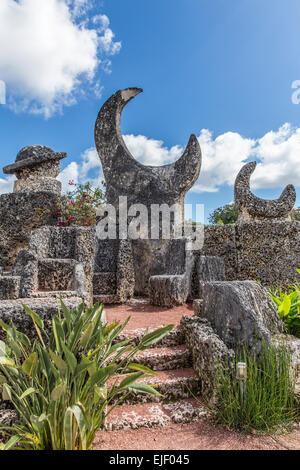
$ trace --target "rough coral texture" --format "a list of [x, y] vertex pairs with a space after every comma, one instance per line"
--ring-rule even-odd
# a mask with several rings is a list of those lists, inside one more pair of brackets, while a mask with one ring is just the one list
[[[36, 291], [64, 291], [73, 290], [75, 295], [81, 296], [85, 303], [92, 304], [93, 300], [93, 281], [95, 250], [96, 241], [94, 228], [82, 227], [43, 227], [43, 228], [33, 231], [30, 240], [29, 249], [26, 254], [27, 257], [31, 255], [36, 257], [38, 264], [32, 264], [32, 270], [29, 274], [27, 284], [30, 285], [30, 278], [32, 290], [30, 296]], [[26, 256], [22, 252], [22, 257]]]
[[185, 338], [186, 344], [192, 354], [193, 368], [200, 382], [201, 394], [210, 405], [216, 403], [216, 373], [219, 368], [229, 371], [233, 369], [235, 353], [229, 349], [217, 334], [207, 320], [196, 317], [182, 316], [181, 325]]
[[225, 271], [225, 266], [224, 261], [221, 257], [213, 256], [199, 256], [198, 260], [197, 265], [198, 276], [199, 282], [224, 281], [226, 280]]
[[244, 280], [248, 279], [259, 280], [265, 285], [270, 286], [284, 285], [294, 282], [299, 276], [296, 271], [300, 264], [300, 222], [274, 221], [265, 221], [263, 222], [249, 222], [241, 224], [237, 224], [236, 229], [237, 239], [238, 279]]
[[204, 283], [201, 287], [201, 298], [203, 299], [202, 316], [210, 322], [215, 332], [225, 343], [230, 348], [236, 349], [243, 345], [249, 348], [255, 348], [258, 352], [261, 347], [262, 341], [269, 343], [272, 335], [283, 332], [282, 322], [279, 318], [277, 310], [267, 291], [257, 283], [252, 281], [232, 281], [230, 282], [216, 282]]
[[[32, 298], [12, 300], [2, 300], [0, 303], [0, 319], [5, 323], [13, 322], [17, 329], [25, 334], [30, 338], [36, 337], [36, 335], [31, 318], [26, 313], [22, 305], [23, 304], [27, 306], [37, 313], [44, 320], [45, 328], [46, 330], [51, 328], [52, 323], [51, 322], [53, 315], [57, 313], [57, 298], [46, 297], [41, 300], [40, 298]], [[82, 303], [82, 299], [78, 297], [71, 297], [64, 299], [66, 306], [71, 309], [76, 307]], [[0, 330], [0, 339], [4, 339], [4, 333]]]
[[201, 299], [195, 299], [193, 302], [193, 310], [195, 315], [199, 317], [202, 317], [203, 313], [203, 300]]
[[234, 191], [235, 197], [235, 203], [239, 212], [239, 222], [248, 221], [251, 219], [257, 220], [276, 219], [286, 219], [290, 220], [290, 213], [294, 206], [296, 199], [296, 193], [293, 185], [288, 185], [284, 190], [279, 198], [275, 200], [265, 200], [257, 197], [250, 191], [250, 177], [256, 167], [256, 162], [249, 162], [243, 166], [236, 178]]
[[156, 390], [162, 395], [158, 396], [149, 395], [138, 392], [134, 392], [125, 399], [124, 404], [130, 404], [154, 402], [165, 402], [189, 398], [191, 395], [198, 396], [199, 392], [199, 381], [192, 369], [184, 368], [186, 369], [180, 369], [164, 371], [158, 371], [155, 376], [147, 377], [141, 381], [150, 385], [154, 385]]
[[300, 277], [296, 270], [300, 265], [300, 222], [296, 221], [274, 220], [240, 222], [233, 226], [205, 226], [205, 237], [202, 255], [219, 256], [223, 258], [225, 265], [226, 279], [231, 280], [259, 280], [265, 286], [273, 286], [290, 284]]
[[0, 300], [13, 299], [15, 299], [19, 298], [20, 294], [20, 277], [18, 276], [0, 276]]
[[163, 370], [167, 370], [178, 369], [191, 366], [191, 358], [189, 350], [183, 345], [179, 345], [172, 348], [151, 348], [145, 351], [142, 351], [136, 355], [134, 359], [135, 363], [141, 364], [146, 366], [156, 371]]
[[153, 403], [138, 405], [124, 405], [113, 411], [106, 421], [105, 429], [109, 431], [120, 429], [138, 429], [144, 427], [148, 428], [157, 427], [163, 427], [172, 422], [175, 423], [188, 423], [208, 415], [207, 411], [194, 399], [189, 398], [169, 403]]
[[[53, 225], [57, 224], [57, 220], [53, 215], [53, 209], [55, 206], [57, 196], [52, 192], [46, 192], [42, 192], [18, 193], [4, 194], [0, 196], [0, 263], [6, 270], [11, 269], [16, 258], [20, 250], [28, 247], [29, 243], [30, 233], [32, 229], [45, 225]], [[39, 210], [43, 210], [43, 214], [39, 215]]]
[[149, 287], [150, 303], [153, 305], [164, 306], [168, 307], [176, 305], [181, 305], [185, 303], [191, 291], [192, 278], [195, 261], [194, 253], [191, 251], [186, 249], [187, 240], [183, 239], [184, 240], [170, 240], [168, 256], [165, 260], [165, 273], [161, 275], [151, 276], [149, 280]]
[[227, 280], [233, 280], [237, 279], [238, 265], [237, 258], [236, 235], [235, 226], [229, 225], [225, 225], [221, 226], [205, 226], [204, 231], [204, 244], [201, 254], [207, 256], [217, 256], [223, 258], [225, 265], [225, 275]]
[[134, 271], [131, 240], [102, 240], [98, 239], [96, 242], [97, 246], [95, 253], [95, 265], [93, 277], [93, 292], [95, 301], [110, 303], [122, 303], [132, 298], [134, 293]]
[[[145, 229], [146, 233], [150, 237], [151, 219], [150, 221], [151, 206], [165, 204], [170, 208], [176, 204], [177, 205], [173, 213], [174, 219], [170, 225], [174, 226], [176, 216], [182, 223], [184, 218], [183, 209], [185, 194], [192, 186], [199, 176], [201, 165], [201, 151], [197, 138], [192, 135], [184, 153], [176, 162], [169, 165], [156, 167], [143, 165], [135, 160], [126, 147], [123, 140], [120, 127], [121, 113], [126, 104], [143, 90], [136, 88], [129, 88], [117, 92], [106, 101], [99, 112], [95, 127], [95, 143], [102, 165], [107, 187], [107, 201], [116, 208], [117, 216], [119, 212], [119, 196], [126, 197], [128, 209], [134, 204], [142, 204], [148, 209], [148, 225]], [[133, 254], [136, 278], [136, 294], [145, 294], [149, 275], [163, 274], [162, 270], [156, 271], [160, 268], [159, 255], [156, 251], [161, 251], [161, 243], [155, 243], [155, 240], [141, 239], [133, 241], [134, 249]], [[157, 225], [160, 233], [162, 228], [158, 218]]]

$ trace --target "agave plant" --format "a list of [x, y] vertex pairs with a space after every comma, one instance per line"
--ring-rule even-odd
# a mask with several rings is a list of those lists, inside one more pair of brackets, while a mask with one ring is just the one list
[[0, 432], [6, 436], [7, 442], [1, 445], [1, 449], [70, 450], [86, 450], [90, 448], [97, 431], [103, 424], [108, 414], [132, 392], [136, 392], [159, 395], [153, 386], [138, 381], [155, 374], [151, 369], [133, 362], [134, 356], [140, 351], [148, 348], [161, 339], [172, 330], [173, 324], [146, 334], [136, 346], [133, 339], [118, 341], [118, 337], [128, 323], [129, 317], [122, 325], [118, 322], [108, 325], [102, 322], [103, 305], [96, 304], [85, 311], [84, 304], [70, 311], [61, 300], [58, 312], [52, 319], [52, 329], [47, 333], [42, 319], [34, 312], [24, 305], [24, 309], [31, 318], [38, 337], [33, 342], [25, 335], [16, 329], [12, 322], [8, 325], [0, 321], [0, 325], [6, 334], [6, 342], [0, 341], [0, 385], [3, 401], [9, 400], [17, 412], [18, 422], [11, 427], [0, 426]]

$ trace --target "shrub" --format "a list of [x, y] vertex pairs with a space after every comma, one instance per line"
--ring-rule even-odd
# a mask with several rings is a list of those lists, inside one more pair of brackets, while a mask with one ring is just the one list
[[[288, 286], [288, 291], [278, 288], [273, 291], [269, 290], [269, 294], [275, 303], [277, 307], [279, 315], [281, 319], [284, 323], [285, 327], [287, 333], [300, 337], [300, 285], [297, 281], [294, 285]], [[300, 269], [296, 271], [300, 274]]]
[[259, 358], [251, 353], [244, 350], [236, 355], [236, 364], [242, 361], [247, 364], [247, 378], [243, 387], [228, 365], [225, 369], [218, 366], [216, 381], [218, 403], [214, 412], [218, 421], [231, 429], [242, 429], [246, 431], [272, 431], [277, 425], [290, 423], [295, 418], [294, 403], [294, 381], [290, 371], [290, 357], [287, 351], [283, 348], [279, 350], [272, 346], [263, 345]]
[[[50, 215], [57, 220], [58, 225], [63, 227], [76, 226], [92, 226], [96, 225], [97, 219], [97, 209], [105, 203], [106, 199], [106, 193], [100, 188], [93, 188], [89, 182], [83, 185], [81, 184], [75, 184], [70, 180], [69, 185], [71, 189], [66, 193], [57, 198], [56, 205], [53, 209], [38, 209], [36, 215], [35, 224], [38, 224], [46, 215]], [[103, 181], [101, 185], [105, 185]]]
[[58, 220], [58, 224], [61, 226], [89, 226], [96, 225], [96, 209], [105, 202], [105, 193], [99, 188], [93, 189], [89, 182], [83, 185], [79, 184], [77, 185], [70, 181], [69, 185], [75, 189], [69, 191], [58, 199], [56, 216]]
[[0, 342], [0, 384], [3, 400], [10, 400], [17, 413], [20, 423], [13, 426], [0, 428], [9, 440], [2, 448], [46, 450], [62, 450], [89, 449], [96, 433], [112, 409], [134, 391], [156, 395], [160, 395], [152, 386], [138, 382], [139, 379], [153, 375], [153, 371], [132, 361], [137, 352], [148, 348], [172, 330], [172, 324], [145, 335], [136, 347], [133, 338], [118, 342], [117, 337], [123, 331], [129, 319], [123, 324], [115, 323], [108, 325], [101, 323], [102, 307], [98, 304], [84, 311], [84, 304], [70, 311], [61, 300], [61, 306], [52, 320], [52, 330], [47, 336], [42, 319], [25, 305], [24, 308], [31, 317], [38, 336], [33, 343], [22, 333], [16, 330], [13, 324], [7, 325], [0, 321], [1, 327], [6, 331], [6, 342]]
[[233, 203], [231, 203], [216, 209], [210, 214], [208, 219], [210, 224], [215, 225], [225, 225], [229, 224], [231, 225], [235, 224], [238, 218], [238, 211], [236, 205]]

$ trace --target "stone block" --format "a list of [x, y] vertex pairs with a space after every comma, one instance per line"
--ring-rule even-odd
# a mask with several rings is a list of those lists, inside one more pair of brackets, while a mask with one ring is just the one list
[[0, 276], [0, 300], [12, 299], [16, 299], [19, 297], [20, 291], [20, 277], [18, 276]]
[[260, 285], [252, 281], [233, 281], [229, 282], [217, 282], [205, 283], [200, 287], [203, 304], [202, 316], [208, 320], [216, 333], [225, 343], [227, 347], [235, 349], [246, 344], [249, 349], [254, 348], [259, 351], [260, 350], [262, 341], [269, 342], [272, 335], [280, 333], [284, 330], [276, 308], [273, 302], [265, 289]]

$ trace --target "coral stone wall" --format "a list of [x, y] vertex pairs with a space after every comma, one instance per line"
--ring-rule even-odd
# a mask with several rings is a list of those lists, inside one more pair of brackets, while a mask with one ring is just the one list
[[227, 278], [229, 280], [260, 280], [266, 286], [291, 283], [300, 278], [296, 271], [300, 266], [300, 222], [294, 221], [275, 220], [271, 221], [266, 220], [261, 222], [255, 221], [239, 223], [233, 226], [205, 226], [205, 240], [202, 254], [220, 256], [224, 259]]
[[[0, 264], [5, 270], [9, 270], [12, 266], [19, 251], [24, 248], [28, 247], [30, 231], [34, 228], [45, 225], [56, 225], [57, 221], [51, 214], [47, 212], [47, 209], [53, 209], [57, 196], [49, 192], [36, 192], [32, 193], [14, 193], [1, 195], [0, 200]], [[38, 210], [41, 209], [45, 212], [43, 216], [38, 217]]]

